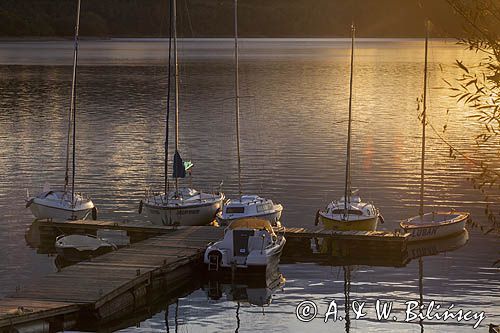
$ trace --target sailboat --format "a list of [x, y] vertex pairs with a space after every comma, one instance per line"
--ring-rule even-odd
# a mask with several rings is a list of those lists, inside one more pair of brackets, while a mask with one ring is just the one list
[[243, 195], [241, 177], [240, 131], [239, 121], [240, 107], [239, 80], [239, 59], [238, 36], [238, 4], [236, 0], [234, 2], [234, 23], [235, 35], [234, 39], [235, 57], [235, 97], [236, 101], [235, 106], [236, 132], [237, 157], [238, 167], [238, 182], [239, 194], [238, 198], [228, 200], [224, 205], [221, 211], [217, 213], [216, 217], [219, 224], [226, 225], [235, 220], [246, 218], [256, 218], [268, 220], [272, 224], [276, 226], [280, 225], [280, 220], [283, 208], [282, 204], [275, 204], [272, 200], [261, 197], [257, 195]]
[[[184, 162], [181, 157], [179, 150], [179, 69], [177, 53], [177, 43], [176, 0], [170, 0], [170, 21], [168, 85], [166, 123], [165, 156], [165, 190], [164, 194], [151, 194], [147, 193], [143, 201], [140, 202], [139, 211], [141, 214], [143, 208], [153, 224], [162, 225], [204, 225], [213, 221], [217, 212], [220, 208], [225, 197], [222, 192], [206, 193], [193, 189], [179, 186], [179, 178], [185, 178], [187, 174], [193, 165], [191, 162]], [[175, 189], [169, 192], [168, 169], [168, 125], [170, 102], [170, 64], [171, 56], [172, 32], [173, 34], [173, 52], [175, 72], [175, 147], [173, 166], [173, 177], [175, 180]]]
[[423, 102], [422, 119], [422, 136], [421, 159], [420, 206], [419, 211], [419, 215], [412, 217], [400, 222], [401, 227], [405, 232], [410, 233], [409, 241], [414, 241], [425, 240], [449, 236], [455, 234], [462, 232], [465, 228], [465, 223], [470, 217], [469, 212], [443, 211], [424, 213], [424, 184], [425, 162], [425, 143], [426, 133], [427, 111], [427, 84], [428, 62], [428, 48], [429, 30], [430, 22], [426, 21], [426, 26], [425, 51], [423, 95], [422, 104]]
[[[67, 220], [86, 219], [91, 213], [94, 220], [97, 218], [97, 210], [90, 198], [80, 193], [75, 193], [76, 157], [76, 86], [77, 78], [78, 44], [81, 0], [78, 0], [74, 38], [73, 71], [72, 76], [71, 95], [71, 99], [68, 120], [68, 128], [66, 150], [66, 160], [65, 183], [62, 190], [52, 190], [46, 185], [43, 191], [35, 196], [31, 196], [27, 192], [26, 205], [37, 219], [54, 219]], [[72, 146], [72, 163], [71, 186], [69, 186], [69, 169], [70, 147]], [[70, 143], [72, 137], [72, 144]]]
[[357, 193], [357, 190], [353, 190], [351, 184], [351, 135], [352, 113], [352, 99], [353, 77], [354, 46], [355, 30], [354, 24], [351, 27], [351, 52], [350, 75], [349, 117], [348, 122], [347, 150], [344, 195], [340, 200], [333, 201], [327, 205], [325, 209], [319, 210], [316, 215], [316, 224], [322, 223], [325, 228], [339, 230], [375, 230], [377, 226], [379, 218], [383, 221], [378, 209], [373, 204], [362, 202], [360, 197]]

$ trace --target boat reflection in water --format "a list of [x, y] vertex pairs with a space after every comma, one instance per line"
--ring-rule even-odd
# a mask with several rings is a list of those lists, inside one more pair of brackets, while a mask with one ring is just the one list
[[240, 309], [242, 304], [261, 307], [264, 314], [264, 308], [271, 304], [273, 296], [277, 290], [283, 288], [286, 281], [284, 277], [277, 268], [269, 271], [263, 276], [244, 276], [236, 277], [218, 276], [215, 278], [212, 274], [204, 283], [202, 288], [206, 291], [208, 298], [214, 301], [223, 301], [223, 298], [236, 303], [236, 319], [237, 325], [235, 332], [240, 331]]
[[[412, 260], [418, 260], [419, 274], [418, 278], [419, 300], [419, 305], [424, 307], [419, 309], [421, 313], [425, 311], [424, 292], [424, 257], [437, 255], [441, 253], [454, 251], [464, 246], [467, 242], [469, 238], [468, 230], [462, 232], [446, 238], [416, 242], [410, 242], [406, 249], [406, 259], [400, 263], [400, 266], [406, 266]], [[344, 277], [344, 304], [351, 304], [351, 283], [353, 280], [353, 275], [352, 273], [356, 271], [360, 261], [358, 257], [343, 257], [343, 259], [335, 258], [335, 253], [331, 253], [332, 257], [328, 264], [337, 263], [341, 263]], [[349, 333], [351, 325], [351, 310], [344, 306], [345, 312], [344, 316], [345, 322], [345, 331]], [[420, 332], [424, 332], [424, 323], [422, 319], [419, 319]], [[373, 264], [367, 266], [383, 266], [379, 260]], [[329, 261], [323, 261], [324, 265]]]
[[256, 306], [265, 307], [271, 304], [273, 294], [279, 289], [283, 287], [286, 280], [277, 268], [272, 272], [268, 272], [265, 277], [258, 278], [257, 276], [243, 277], [243, 276], [233, 279], [223, 276], [215, 278], [212, 276], [205, 282], [202, 288], [206, 291], [208, 297], [212, 300], [216, 301], [221, 300], [225, 295], [225, 299], [239, 304], [243, 303]]

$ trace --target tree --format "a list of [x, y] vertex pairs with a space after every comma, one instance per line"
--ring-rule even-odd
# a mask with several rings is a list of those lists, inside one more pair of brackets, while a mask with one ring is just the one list
[[[461, 75], [453, 82], [445, 81], [457, 102], [470, 110], [469, 117], [480, 124], [484, 130], [475, 138], [478, 145], [492, 145], [493, 149], [497, 149], [498, 158], [500, 155], [500, 8], [497, 0], [446, 0], [447, 4], [464, 20], [464, 37], [458, 38], [458, 43], [473, 51], [482, 55], [481, 62], [474, 64], [468, 64], [456, 59], [456, 64], [461, 70]], [[483, 193], [486, 203], [485, 211], [490, 224], [487, 228], [487, 232], [500, 229], [500, 211], [496, 211], [500, 207], [494, 207], [495, 203], [491, 204], [491, 198], [499, 198], [500, 186], [500, 172], [486, 161], [480, 161], [481, 174], [469, 178], [474, 186]], [[450, 146], [450, 155], [455, 156], [459, 151]], [[480, 226], [483, 231], [485, 226]]]

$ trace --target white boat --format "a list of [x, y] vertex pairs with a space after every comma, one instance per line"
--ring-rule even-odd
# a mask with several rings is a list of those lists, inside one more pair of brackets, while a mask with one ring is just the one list
[[92, 235], [61, 235], [56, 238], [55, 247], [58, 254], [69, 260], [82, 260], [91, 257], [97, 256], [115, 250], [117, 247], [113, 244]]
[[177, 191], [171, 191], [168, 196], [162, 195], [157, 195], [147, 196], [143, 202], [143, 208], [152, 223], [158, 225], [182, 225], [187, 226], [208, 224], [213, 221], [216, 214], [219, 211], [224, 199], [224, 193], [218, 193], [211, 194], [200, 192], [190, 188], [181, 188]]
[[[165, 134], [165, 154], [164, 165], [165, 169], [164, 186], [164, 190], [163, 194], [158, 194], [147, 192], [145, 198], [140, 202], [139, 209], [139, 213], [142, 213], [143, 208], [148, 217], [153, 224], [160, 225], [181, 225], [188, 226], [209, 224], [215, 220], [215, 216], [222, 204], [225, 197], [222, 192], [207, 193], [193, 189], [179, 186], [178, 178], [185, 178], [186, 174], [193, 165], [191, 162], [183, 162], [179, 152], [179, 71], [177, 45], [177, 25], [176, 0], [172, 0], [172, 11], [171, 34], [169, 38], [168, 89]], [[175, 180], [175, 189], [170, 191], [170, 185], [168, 179], [168, 124], [170, 109], [170, 72], [171, 68], [170, 59], [171, 52], [170, 47], [173, 36], [173, 53], [175, 73], [175, 147], [173, 166], [173, 177]]]
[[25, 207], [29, 208], [37, 219], [73, 220], [80, 219], [86, 219], [90, 214], [94, 220], [97, 218], [97, 211], [91, 199], [88, 198], [81, 194], [77, 193], [74, 194], [74, 198], [73, 201], [71, 192], [66, 191], [47, 191], [41, 193], [34, 197], [28, 197]]
[[221, 225], [228, 225], [235, 220], [245, 218], [256, 218], [268, 220], [273, 226], [281, 227], [280, 219], [283, 208], [281, 204], [274, 204], [272, 200], [262, 198], [256, 195], [242, 195], [239, 199], [229, 199], [223, 206], [222, 210], [216, 214], [217, 222]]
[[451, 211], [449, 212], [432, 212], [412, 217], [400, 223], [405, 232], [410, 233], [409, 240], [412, 241], [418, 241], [446, 237], [452, 235], [461, 233], [465, 230], [465, 225], [471, 215], [466, 212], [455, 212]]
[[240, 219], [233, 222], [225, 229], [224, 238], [208, 247], [205, 252], [204, 259], [204, 263], [208, 265], [208, 270], [217, 272], [221, 269], [227, 268], [257, 270], [265, 270], [270, 266], [277, 266], [284, 246], [286, 241], [284, 236], [275, 234], [269, 221], [252, 218], [247, 219]]
[[427, 118], [427, 89], [428, 55], [429, 23], [428, 21], [426, 28], [425, 49], [424, 78], [421, 120], [422, 128], [421, 162], [420, 187], [420, 200], [419, 215], [412, 217], [400, 222], [400, 227], [407, 232], [411, 233], [410, 240], [413, 241], [427, 240], [449, 236], [461, 232], [465, 229], [465, 225], [470, 216], [468, 212], [443, 211], [424, 213], [424, 185], [425, 163], [425, 145]]
[[[68, 128], [66, 144], [66, 158], [65, 181], [64, 186], [61, 190], [53, 191], [46, 187], [43, 192], [32, 197], [27, 194], [26, 207], [29, 207], [36, 219], [56, 219], [65, 220], [84, 219], [91, 213], [94, 220], [97, 218], [97, 211], [91, 199], [75, 191], [76, 162], [75, 158], [76, 136], [76, 104], [75, 100], [76, 88], [76, 82], [78, 51], [78, 46], [81, 0], [77, 0], [77, 11], [75, 27], [74, 44], [72, 81], [70, 106], [68, 116]], [[72, 161], [71, 186], [69, 185], [70, 152], [72, 146]]]
[[373, 204], [362, 202], [359, 196], [355, 195], [351, 195], [346, 203], [344, 196], [339, 200], [330, 202], [324, 210], [319, 210], [317, 215], [316, 224], [322, 223], [325, 228], [335, 230], [376, 230], [379, 219], [382, 218], [377, 208]]
[[280, 220], [283, 208], [282, 204], [275, 204], [272, 200], [264, 198], [254, 194], [243, 194], [241, 176], [240, 129], [240, 103], [239, 80], [239, 59], [238, 36], [238, 11], [237, 0], [234, 0], [234, 16], [235, 70], [235, 117], [237, 158], [238, 170], [238, 183], [239, 197], [228, 200], [224, 205], [222, 209], [217, 215], [217, 220], [219, 224], [226, 225], [232, 221], [243, 218], [248, 218], [253, 217], [268, 220], [276, 226], [280, 226]]
[[350, 83], [349, 96], [348, 119], [347, 147], [344, 192], [344, 196], [339, 200], [330, 202], [325, 208], [317, 211], [315, 225], [321, 223], [325, 228], [335, 230], [358, 230], [371, 231], [376, 230], [379, 218], [383, 224], [383, 220], [377, 208], [371, 203], [362, 202], [360, 198], [352, 188], [351, 181], [351, 143], [352, 121], [352, 101], [353, 79], [354, 51], [355, 28], [353, 24], [351, 27], [351, 47], [350, 70]]

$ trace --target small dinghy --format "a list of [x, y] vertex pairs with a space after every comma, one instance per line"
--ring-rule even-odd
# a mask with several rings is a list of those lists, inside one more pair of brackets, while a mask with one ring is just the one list
[[217, 213], [216, 217], [217, 221], [220, 225], [228, 225], [235, 220], [246, 218], [255, 218], [267, 220], [274, 226], [280, 227], [280, 220], [283, 208], [282, 204], [276, 204], [271, 200], [262, 198], [256, 195], [243, 195], [238, 199], [229, 199], [224, 205], [221, 211]]
[[259, 270], [266, 270], [268, 266], [277, 266], [284, 246], [286, 241], [284, 236], [275, 234], [269, 221], [260, 219], [241, 219], [233, 222], [226, 228], [223, 239], [208, 247], [204, 256], [204, 261], [208, 266], [208, 271], [218, 271], [222, 268], [248, 269]]
[[115, 245], [92, 235], [62, 235], [56, 238], [55, 246], [57, 253], [67, 260], [83, 260], [92, 257], [98, 256], [117, 249]]
[[71, 191], [52, 191], [45, 191], [33, 197], [28, 196], [26, 200], [26, 207], [30, 209], [33, 214], [38, 220], [45, 219], [67, 220], [86, 219], [90, 214], [94, 220], [97, 218], [97, 210], [90, 198], [86, 197], [79, 193], [74, 193], [74, 196]]
[[465, 224], [471, 215], [466, 212], [452, 212], [432, 212], [412, 217], [400, 223], [401, 228], [403, 228], [405, 232], [410, 233], [409, 241], [419, 241], [440, 238], [449, 236], [463, 232], [465, 228]]

